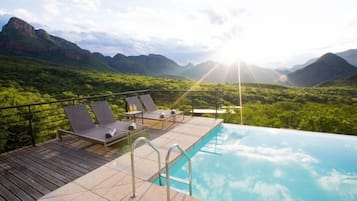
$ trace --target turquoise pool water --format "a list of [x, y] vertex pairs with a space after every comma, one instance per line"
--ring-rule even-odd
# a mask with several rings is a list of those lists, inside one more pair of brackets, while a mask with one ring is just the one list
[[[206, 201], [227, 201], [231, 200], [254, 201], [282, 201], [286, 200], [309, 201], [348, 201], [357, 200], [357, 137], [313, 132], [304, 132], [293, 130], [279, 129], [223, 124], [212, 131], [197, 145], [188, 152], [192, 157], [193, 183], [193, 196]], [[187, 178], [187, 162], [183, 157], [170, 168], [170, 175], [182, 178]], [[171, 181], [171, 187], [187, 192], [188, 187]]]

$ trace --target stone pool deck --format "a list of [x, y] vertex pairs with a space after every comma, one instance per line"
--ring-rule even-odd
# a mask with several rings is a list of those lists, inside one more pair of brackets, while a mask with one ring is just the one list
[[[135, 149], [135, 171], [136, 197], [131, 199], [130, 195], [132, 191], [132, 182], [130, 153], [127, 153], [111, 161], [81, 177], [47, 194], [39, 199], [40, 201], [69, 200], [82, 201], [97, 200], [138, 200], [142, 201], [146, 200], [150, 201], [154, 200], [156, 201], [167, 200], [166, 195], [166, 187], [158, 186], [149, 181], [157, 175], [158, 168], [157, 155], [155, 151], [146, 144]], [[178, 123], [174, 128], [169, 130], [151, 141], [159, 150], [161, 157], [161, 168], [165, 166], [164, 162], [168, 148], [173, 144], [179, 144], [183, 149], [187, 150], [193, 146], [211, 130], [223, 122], [221, 119], [216, 119], [200, 117], [193, 117], [182, 123]], [[171, 200], [189, 201], [198, 200], [183, 193], [171, 190], [170, 195]], [[179, 152], [172, 152], [170, 159], [170, 164], [180, 156]]]

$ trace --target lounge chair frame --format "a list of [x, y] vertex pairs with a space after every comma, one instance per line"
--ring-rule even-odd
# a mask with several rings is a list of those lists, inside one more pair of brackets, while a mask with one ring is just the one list
[[[166, 122], [170, 120], [171, 118], [174, 123], [176, 122], [176, 116], [182, 114], [184, 121], [184, 113], [180, 111], [179, 111], [175, 114], [171, 114], [171, 110], [158, 110], [157, 111], [156, 106], [151, 97], [148, 93], [150, 99], [148, 101], [145, 97], [147, 96], [143, 96], [145, 100], [141, 99], [143, 103], [144, 104], [142, 104], [137, 96], [126, 97], [126, 101], [128, 105], [132, 105], [134, 104], [139, 111], [143, 111], [143, 118], [146, 119], [160, 121], [162, 122], [162, 129], [166, 128], [165, 127]], [[165, 117], [164, 118], [160, 118], [160, 113], [165, 113]], [[145, 104], [148, 104], [147, 107], [144, 108]], [[150, 101], [151, 98], [151, 103]]]
[[92, 111], [93, 111], [98, 123], [101, 127], [110, 128], [114, 128], [118, 130], [122, 130], [128, 132], [129, 134], [129, 144], [133, 141], [133, 137], [136, 135], [144, 133], [147, 135], [147, 129], [144, 125], [136, 124], [137, 128], [134, 130], [128, 130], [129, 125], [133, 122], [129, 122], [116, 120], [110, 107], [107, 101], [98, 101], [90, 104]]
[[128, 140], [128, 145], [130, 142], [130, 137], [127, 131], [121, 130], [116, 130], [116, 134], [111, 138], [105, 138], [105, 134], [112, 131], [112, 129], [104, 127], [96, 126], [93, 122], [87, 109], [85, 105], [77, 105], [73, 106], [65, 106], [64, 109], [67, 117], [69, 121], [72, 128], [72, 131], [62, 129], [58, 129], [57, 136], [59, 140], [62, 140], [62, 135], [67, 134], [73, 135], [83, 139], [103, 144], [105, 148], [119, 142], [124, 140]]

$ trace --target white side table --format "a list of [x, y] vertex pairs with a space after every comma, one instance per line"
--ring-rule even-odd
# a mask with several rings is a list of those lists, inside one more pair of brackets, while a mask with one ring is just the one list
[[136, 120], [137, 116], [141, 114], [142, 125], [143, 123], [144, 125], [143, 118], [143, 111], [129, 111], [131, 112], [126, 112], [125, 115], [127, 117], [134, 119], [134, 122], [136, 122]]

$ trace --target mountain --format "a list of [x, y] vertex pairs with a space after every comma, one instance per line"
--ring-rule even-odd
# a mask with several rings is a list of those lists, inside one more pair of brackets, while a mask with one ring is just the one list
[[[186, 68], [182, 73], [183, 76], [188, 77], [192, 79], [212, 82], [227, 83], [234, 82], [238, 82], [238, 64], [226, 65], [211, 61], [206, 62], [202, 63], [195, 66], [191, 66]], [[267, 69], [252, 65], [249, 65], [241, 61], [240, 67], [241, 71], [241, 81], [244, 82], [272, 83], [278, 82], [282, 74], [276, 71], [269, 69]]]
[[125, 73], [130, 73], [157, 76], [171, 75], [173, 76], [178, 74], [184, 67], [179, 66], [176, 62], [161, 55], [154, 54], [135, 56], [126, 56], [122, 54], [117, 54], [113, 57], [106, 57], [99, 53], [94, 53], [95, 57], [110, 66], [114, 69], [120, 72]]
[[318, 84], [317, 86], [320, 87], [331, 87], [329, 86], [337, 87], [335, 86], [342, 87], [357, 87], [357, 73], [353, 75], [342, 80], [336, 80], [323, 82]]
[[[134, 56], [128, 56], [118, 53], [113, 57], [105, 56], [100, 53], [91, 53], [90, 51], [82, 49], [74, 43], [68, 41], [59, 37], [48, 34], [45, 30], [41, 29], [35, 30], [33, 26], [18, 18], [13, 17], [4, 25], [0, 35], [0, 55], [14, 56], [39, 60], [55, 65], [62, 65], [78, 67], [83, 67], [96, 70], [155, 76], [173, 77], [181, 79], [189, 78], [192, 79], [200, 79], [206, 74], [204, 81], [219, 82], [237, 82], [237, 67], [233, 65], [229, 66], [213, 62], [205, 62], [197, 65], [189, 64], [185, 66], [180, 66], [174, 61], [161, 55], [154, 54]], [[280, 73], [252, 65], [241, 63], [241, 74], [242, 82], [249, 82], [272, 83], [279, 79]]]
[[313, 63], [317, 60], [317, 58], [313, 58], [311, 59], [310, 59], [303, 64], [294, 65], [290, 70], [289, 68], [290, 72], [293, 72], [301, 69], [304, 68], [309, 65]]
[[349, 63], [355, 66], [357, 66], [357, 49], [352, 49], [342, 52], [336, 54], [341, 57], [347, 61]]
[[[357, 49], [351, 49], [349, 50], [337, 53], [335, 54], [337, 55], [344, 59], [349, 63], [355, 66], [357, 66]], [[306, 67], [307, 66], [315, 62], [318, 58], [313, 58], [311, 59], [310, 59], [303, 64], [295, 65], [291, 68], [289, 69], [291, 73], [292, 72], [293, 72]]]
[[6, 25], [4, 25], [0, 34], [0, 54], [4, 55], [28, 57], [32, 57], [45, 60], [49, 62], [65, 65], [85, 67], [94, 69], [108, 71], [112, 69], [109, 66], [97, 59], [87, 50], [82, 49], [75, 44], [64, 39], [48, 34], [45, 30], [41, 29], [35, 30], [33, 26], [18, 18], [12, 17]]
[[357, 73], [357, 68], [349, 63], [347, 61], [333, 53], [327, 53], [319, 58], [318, 60], [302, 69], [296, 71], [287, 75], [289, 81], [292, 85], [299, 86], [308, 87], [313, 86], [319, 83], [327, 81], [344, 79], [347, 77]]

